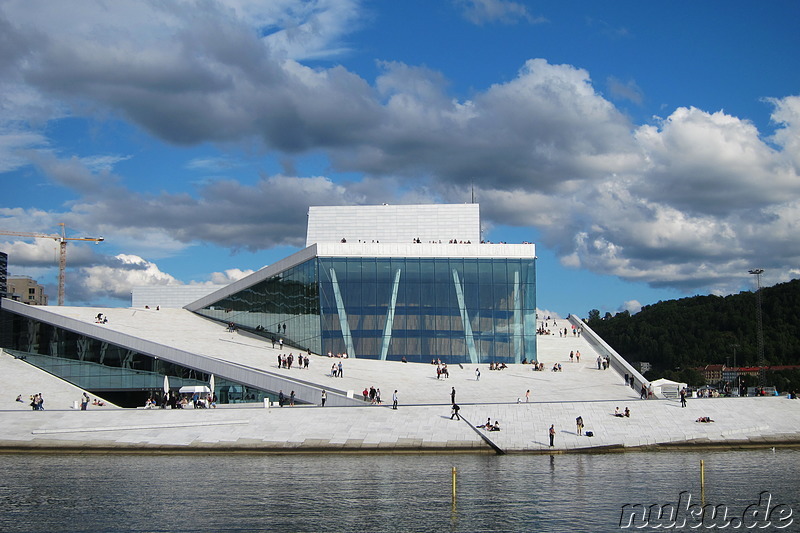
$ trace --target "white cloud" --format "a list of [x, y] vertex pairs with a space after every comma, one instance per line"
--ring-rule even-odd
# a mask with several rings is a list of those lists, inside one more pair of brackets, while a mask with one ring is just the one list
[[245, 270], [236, 268], [232, 269], [227, 269], [223, 272], [216, 272], [212, 273], [210, 282], [213, 284], [222, 285], [227, 285], [245, 277], [255, 272], [255, 271], [249, 269]]
[[[21, 130], [14, 127], [4, 126], [1, 118], [0, 121], [0, 173], [13, 171], [30, 163], [26, 154], [31, 151], [44, 149], [49, 144], [47, 139], [43, 134], [28, 130]], [[0, 106], [1, 113], [4, 106]]]
[[695, 108], [679, 108], [659, 126], [643, 126], [634, 134], [648, 162], [633, 190], [644, 196], [653, 198], [686, 211], [723, 214], [732, 210], [759, 208], [785, 199], [787, 194], [796, 195], [800, 190], [800, 183], [796, 169], [789, 165], [770, 147], [761, 140], [758, 132], [752, 124], [722, 112], [708, 113]]
[[179, 280], [168, 274], [161, 271], [157, 265], [134, 255], [120, 254], [112, 258], [105, 264], [100, 264], [81, 268], [79, 274], [70, 276], [68, 282], [69, 300], [74, 301], [94, 301], [104, 297], [122, 300], [129, 300], [132, 287], [149, 286], [178, 285], [182, 284]]
[[641, 310], [642, 306], [637, 300], [624, 301], [619, 310], [620, 311], [627, 311], [631, 314], [636, 314]]
[[771, 139], [783, 149], [783, 154], [793, 163], [796, 174], [800, 172], [800, 96], [791, 96], [782, 99], [776, 98], [770, 98], [766, 100], [774, 106], [774, 110], [771, 116], [772, 121], [780, 126]]
[[128, 160], [133, 156], [125, 155], [105, 154], [107, 155], [96, 155], [82, 158], [82, 163], [89, 169], [94, 172], [111, 172], [117, 163]]

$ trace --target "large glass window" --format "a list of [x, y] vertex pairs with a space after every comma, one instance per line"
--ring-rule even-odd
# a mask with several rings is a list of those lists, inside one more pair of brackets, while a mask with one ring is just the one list
[[[319, 299], [317, 277], [317, 261], [310, 260], [262, 281], [202, 309], [198, 313], [213, 319], [234, 324], [238, 327], [271, 339], [284, 339], [285, 343], [316, 353], [321, 353], [320, 332], [320, 311], [321, 303]], [[353, 270], [352, 275], [360, 279], [360, 265], [354, 265], [358, 270]], [[323, 303], [322, 307], [333, 305], [335, 310], [335, 302], [329, 301]], [[344, 279], [349, 279], [349, 271]]]
[[[388, 260], [367, 258], [319, 258], [322, 351], [336, 353], [351, 351], [357, 357], [426, 362], [436, 358], [450, 363], [531, 361], [536, 359], [535, 330], [535, 290], [534, 261], [517, 259], [409, 258]], [[349, 335], [350, 348], [343, 327]]]
[[419, 258], [317, 258], [287, 270], [200, 310], [201, 314], [246, 328], [266, 336], [284, 338], [286, 343], [317, 353], [348, 354], [357, 357], [428, 362], [432, 359], [441, 359], [451, 363], [533, 361], [536, 357], [535, 330], [535, 272], [533, 259]]

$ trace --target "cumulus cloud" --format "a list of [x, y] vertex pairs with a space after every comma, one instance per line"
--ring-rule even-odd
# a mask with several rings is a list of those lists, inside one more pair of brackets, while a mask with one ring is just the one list
[[620, 312], [627, 311], [631, 314], [636, 314], [641, 310], [642, 306], [637, 300], [624, 301], [619, 310]]
[[800, 172], [800, 96], [791, 96], [784, 98], [770, 98], [765, 100], [774, 106], [774, 110], [771, 116], [772, 121], [780, 126], [771, 139], [782, 149], [782, 153], [793, 164], [795, 172]]
[[103, 263], [81, 268], [76, 272], [71, 272], [66, 279], [70, 290], [70, 301], [87, 303], [105, 297], [121, 300], [130, 300], [131, 288], [141, 286], [166, 285], [178, 285], [183, 284], [172, 276], [161, 271], [155, 264], [134, 255], [120, 254], [108, 259]]
[[[13, 258], [13, 264], [28, 267], [57, 267], [59, 263], [60, 251], [60, 245], [56, 240], [44, 239], [30, 239], [30, 241], [14, 240], [0, 242], [3, 251]], [[101, 257], [92, 250], [89, 245], [73, 244], [68, 244], [66, 255], [68, 263], [71, 267], [94, 264]], [[3, 239], [9, 239], [9, 237], [0, 236]]]
[[228, 285], [255, 272], [252, 270], [243, 270], [236, 268], [234, 269], [227, 269], [223, 272], [215, 272], [211, 274], [210, 283], [220, 285]]

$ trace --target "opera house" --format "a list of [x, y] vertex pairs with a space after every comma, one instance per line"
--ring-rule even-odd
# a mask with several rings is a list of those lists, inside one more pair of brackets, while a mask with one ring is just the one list
[[[50, 307], [32, 306], [4, 299], [0, 312], [0, 348], [73, 384], [126, 406], [141, 405], [149, 394], [162, 389], [165, 378], [175, 387], [208, 384], [212, 376], [220, 403], [259, 402], [285, 389], [296, 390], [298, 401], [319, 397], [319, 385], [269, 371], [276, 343], [289, 353], [344, 359], [417, 362], [443, 361], [451, 365], [532, 362], [537, 360], [535, 245], [491, 243], [482, 240], [479, 204], [309, 207], [306, 248], [235, 282], [175, 309], [150, 288], [149, 305], [135, 305], [129, 308]], [[345, 405], [356, 401], [333, 390], [330, 405]]]

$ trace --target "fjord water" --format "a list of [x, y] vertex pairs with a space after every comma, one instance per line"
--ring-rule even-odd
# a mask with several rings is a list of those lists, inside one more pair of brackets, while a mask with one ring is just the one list
[[[346, 531], [361, 532], [384, 531], [517, 531], [590, 532], [619, 531], [622, 505], [677, 503], [681, 491], [688, 491], [696, 502], [700, 501], [700, 460], [705, 464], [705, 503], [724, 504], [735, 514], [758, 502], [761, 491], [769, 491], [773, 504], [785, 504], [793, 510], [794, 523], [783, 531], [800, 528], [800, 450], [768, 449], [752, 451], [676, 452], [549, 455], [250, 455], [102, 455], [0, 454], [0, 532], [93, 532]], [[452, 497], [452, 467], [456, 467], [456, 499]]]

